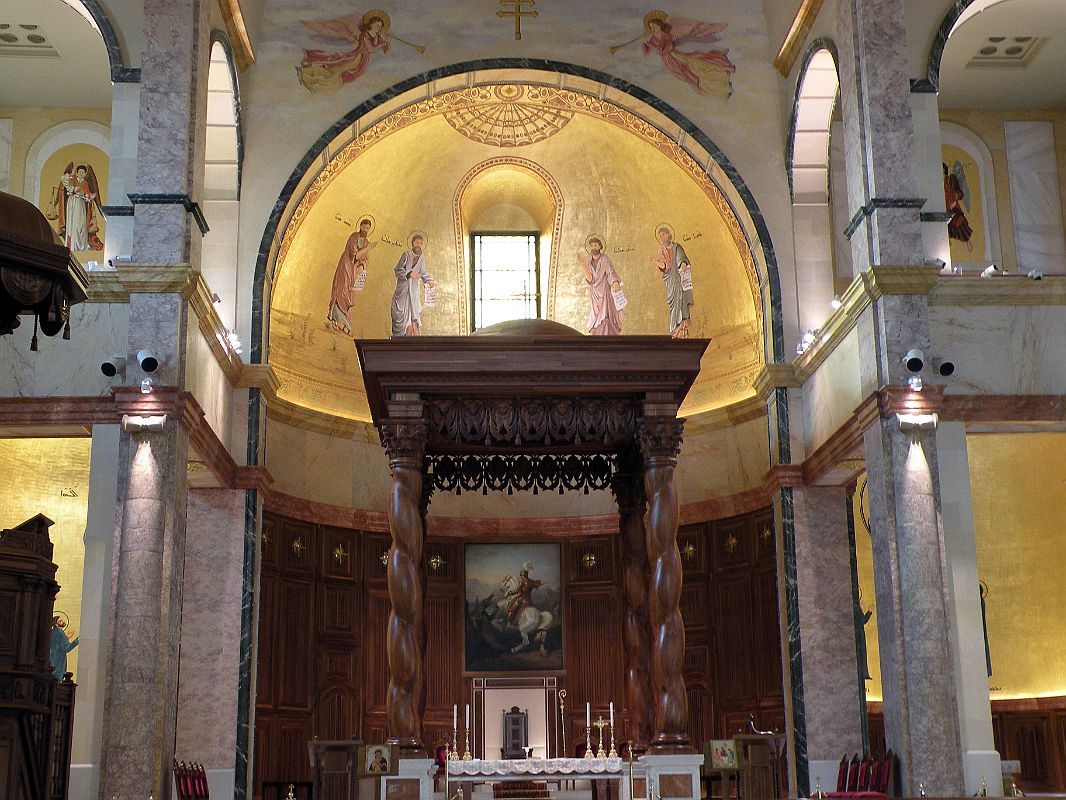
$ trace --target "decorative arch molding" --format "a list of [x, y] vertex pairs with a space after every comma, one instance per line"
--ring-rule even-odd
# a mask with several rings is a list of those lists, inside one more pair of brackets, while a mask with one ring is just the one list
[[[795, 164], [796, 140], [800, 108], [803, 97], [804, 80], [812, 61], [819, 52], [826, 51], [830, 54], [837, 74], [837, 93], [839, 101], [839, 62], [838, 53], [834, 40], [824, 37], [820, 37], [812, 41], [804, 54], [797, 75], [796, 88], [791, 112], [785, 157], [786, 172], [791, 200], [795, 203], [793, 170]], [[827, 140], [826, 157], [826, 169], [828, 175], [829, 161], [828, 142]], [[830, 110], [829, 122], [831, 122], [832, 110]], [[828, 140], [828, 124], [827, 122], [826, 135]]]
[[123, 55], [123, 48], [108, 13], [97, 0], [78, 0], [85, 8], [92, 18], [104, 42], [110, 65], [111, 79], [112, 83], [140, 83], [140, 68], [128, 66], [129, 59]]
[[110, 128], [98, 122], [87, 120], [69, 120], [57, 124], [41, 133], [27, 151], [24, 176], [24, 197], [36, 203], [37, 194], [42, 170], [48, 159], [61, 148], [74, 144], [84, 144], [97, 147], [110, 157]]
[[942, 143], [955, 146], [970, 154], [977, 164], [981, 178], [981, 201], [984, 218], [984, 228], [985, 260], [997, 261], [1002, 258], [999, 230], [999, 217], [996, 198], [996, 187], [993, 157], [986, 143], [974, 132], [960, 124], [943, 120], [940, 124]]
[[552, 224], [552, 243], [549, 266], [549, 289], [547, 301], [547, 318], [554, 318], [555, 292], [558, 270], [558, 257], [564, 211], [564, 200], [562, 192], [555, 178], [536, 162], [515, 156], [500, 156], [483, 161], [472, 168], [463, 178], [453, 196], [452, 211], [457, 261], [457, 285], [459, 289], [459, 330], [468, 331], [471, 323], [469, 316], [470, 301], [467, 292], [469, 274], [467, 261], [468, 249], [465, 243], [462, 204], [465, 192], [478, 178], [489, 172], [502, 168], [516, 169], [529, 175], [551, 196], [554, 208], [554, 216]]
[[[600, 96], [608, 94], [650, 132], [673, 141], [692, 161], [728, 205], [741, 229], [739, 233], [754, 265], [757, 294], [761, 299], [767, 361], [782, 361], [785, 357], [778, 265], [766, 223], [750, 190], [736, 169], [709, 137], [676, 109], [641, 88], [603, 72], [576, 65], [548, 60], [507, 58], [463, 62], [421, 73], [405, 80], [365, 101], [326, 130], [291, 172], [266, 223], [253, 278], [252, 297], [250, 362], [260, 363], [264, 354], [268, 307], [267, 296], [283, 234], [301, 199], [321, 170], [330, 168], [329, 154], [336, 154], [369, 126], [407, 106], [426, 99], [426, 88], [452, 76], [467, 75], [466, 86], [513, 81], [547, 84], [590, 95], [589, 82], [600, 84]], [[567, 88], [567, 75], [575, 78]], [[464, 85], [452, 80], [448, 86]], [[311, 171], [317, 161], [320, 170]]]
[[934, 36], [927, 61], [926, 78], [911, 80], [910, 87], [912, 93], [935, 93], [939, 92], [940, 68], [944, 49], [948, 39], [955, 25], [966, 10], [976, 0], [954, 0]]

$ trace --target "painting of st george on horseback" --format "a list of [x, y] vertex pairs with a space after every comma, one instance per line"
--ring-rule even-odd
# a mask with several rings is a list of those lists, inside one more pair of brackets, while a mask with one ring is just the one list
[[509, 544], [468, 544], [465, 548], [465, 668], [467, 672], [541, 672], [563, 670], [563, 654], [560, 547], [557, 543]]

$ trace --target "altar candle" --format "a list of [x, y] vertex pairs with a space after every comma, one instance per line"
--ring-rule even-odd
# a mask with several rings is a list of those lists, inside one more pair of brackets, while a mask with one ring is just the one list
[[453, 730], [457, 730], [457, 704], [453, 704]]
[[465, 704], [465, 726], [468, 731], [470, 724], [470, 709], [469, 704]]
[[591, 727], [591, 716], [590, 703], [586, 702], [586, 727], [589, 728]]
[[614, 724], [614, 713], [613, 700], [609, 705], [609, 710], [610, 724], [613, 730]]

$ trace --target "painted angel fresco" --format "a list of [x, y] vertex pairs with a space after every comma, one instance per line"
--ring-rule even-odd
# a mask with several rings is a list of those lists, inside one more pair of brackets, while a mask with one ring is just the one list
[[972, 237], [973, 231], [965, 212], [972, 202], [963, 165], [960, 161], [956, 160], [950, 171], [946, 162], [942, 162], [946, 209], [951, 214], [951, 218], [948, 222], [948, 237], [965, 243], [968, 251], [973, 251]]
[[611, 54], [641, 39], [643, 54], [657, 53], [667, 71], [702, 95], [729, 97], [732, 93], [732, 77], [736, 68], [728, 56], [728, 49], [695, 49], [690, 45], [715, 43], [721, 41], [718, 35], [729, 24], [705, 22], [667, 14], [663, 11], [651, 11], [646, 14], [643, 21], [644, 31], [642, 36], [610, 48]]
[[77, 164], [72, 161], [66, 167], [58, 186], [54, 187], [46, 214], [47, 219], [56, 221], [64, 244], [73, 252], [96, 250], [103, 250], [103, 243], [99, 236], [99, 221], [102, 215], [98, 182], [92, 166], [88, 164]]
[[369, 66], [375, 54], [388, 54], [391, 48], [390, 39], [412, 47], [422, 53], [426, 49], [389, 34], [391, 19], [386, 12], [377, 9], [361, 14], [351, 14], [336, 18], [316, 21], [302, 21], [303, 25], [319, 38], [348, 42], [354, 45], [353, 49], [334, 52], [317, 49], [304, 49], [304, 58], [296, 69], [300, 83], [311, 92], [331, 92], [359, 78]]

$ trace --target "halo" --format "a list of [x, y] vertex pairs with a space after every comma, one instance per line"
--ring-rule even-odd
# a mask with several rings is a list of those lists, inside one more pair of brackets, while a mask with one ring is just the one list
[[666, 12], [659, 10], [654, 10], [645, 14], [643, 21], [643, 27], [646, 33], [651, 33], [650, 24], [653, 20], [668, 24], [669, 16]]
[[358, 230], [360, 223], [364, 220], [368, 220], [370, 223], [370, 233], [372, 233], [376, 227], [376, 221], [373, 215], [369, 214], [361, 214], [356, 217], [356, 230]]
[[601, 252], [606, 251], [606, 243], [605, 239], [602, 235], [594, 233], [587, 236], [585, 240], [585, 251], [591, 253], [590, 243], [592, 239], [596, 239], [600, 241], [602, 245]]
[[383, 24], [382, 25], [381, 34], [386, 34], [391, 26], [391, 19], [386, 11], [379, 9], [372, 9], [364, 14], [361, 21], [364, 26], [367, 25], [369, 20], [375, 17], [381, 18]]
[[673, 226], [666, 222], [662, 222], [655, 226], [654, 233], [655, 238], [658, 242], [658, 234], [661, 228], [665, 228], [669, 230], [671, 236], [671, 240], [675, 240], [675, 234]]
[[428, 246], [428, 235], [422, 230], [413, 230], [407, 238], [409, 248], [412, 241], [417, 235], [423, 239], [423, 252], [425, 252]]
[[53, 611], [52, 617], [54, 618], [58, 617], [62, 619], [64, 623], [64, 627], [69, 628], [70, 622], [69, 617], [66, 612], [60, 611]]

